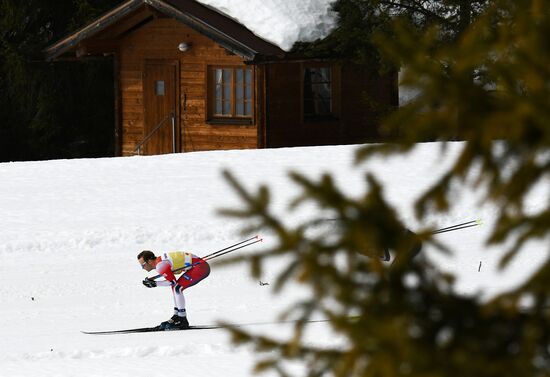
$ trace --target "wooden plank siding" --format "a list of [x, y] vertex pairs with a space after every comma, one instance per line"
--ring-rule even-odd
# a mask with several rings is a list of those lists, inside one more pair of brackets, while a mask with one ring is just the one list
[[[243, 65], [242, 58], [232, 54], [211, 40], [177, 21], [169, 18], [157, 18], [122, 38], [119, 44], [120, 89], [122, 126], [122, 155], [126, 156], [135, 154], [135, 147], [144, 137], [144, 108], [143, 77], [144, 61], [151, 59], [179, 61], [179, 120], [180, 132], [177, 144], [182, 146], [177, 150], [181, 152], [224, 149], [258, 148], [258, 132], [256, 116], [251, 125], [207, 124], [207, 74], [209, 66], [232, 65]], [[191, 43], [191, 49], [183, 53], [177, 49], [180, 42]]]
[[376, 71], [363, 66], [351, 65], [343, 66], [342, 73], [343, 91], [346, 95], [346, 100], [342, 104], [342, 110], [344, 125], [342, 136], [342, 143], [355, 143], [359, 141], [375, 142], [388, 140], [390, 136], [380, 129], [380, 120], [382, 115], [388, 112], [389, 108], [396, 108], [398, 104], [397, 81], [397, 72], [392, 72], [381, 76]]
[[[345, 144], [378, 141], [385, 137], [379, 128], [380, 113], [387, 110], [387, 106], [397, 106], [397, 76], [394, 72], [382, 77], [367, 67], [327, 60], [273, 63], [266, 66], [266, 127], [265, 134], [267, 147], [299, 146], [337, 144]], [[331, 67], [332, 107], [332, 115], [324, 119], [307, 119], [304, 113], [304, 68], [316, 66]]]

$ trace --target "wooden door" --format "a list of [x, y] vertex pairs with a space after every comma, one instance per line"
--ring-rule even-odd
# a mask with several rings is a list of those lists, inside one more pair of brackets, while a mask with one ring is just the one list
[[[143, 82], [144, 88], [144, 138], [151, 135], [149, 140], [143, 146], [143, 154], [148, 155], [152, 155], [170, 153], [179, 151], [179, 128], [178, 85], [178, 63], [167, 61], [146, 61], [144, 68], [144, 77]], [[174, 125], [172, 125], [171, 113], [174, 115]], [[160, 128], [154, 131], [161, 124]]]

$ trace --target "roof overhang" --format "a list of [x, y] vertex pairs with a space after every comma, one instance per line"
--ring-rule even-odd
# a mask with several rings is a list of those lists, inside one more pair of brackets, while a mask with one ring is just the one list
[[213, 40], [229, 51], [242, 57], [248, 61], [281, 57], [286, 53], [277, 46], [257, 36], [237, 21], [213, 8], [201, 4], [194, 0], [128, 0], [78, 30], [46, 48], [44, 52], [48, 61], [56, 60], [81, 58], [85, 56], [94, 56], [114, 53], [119, 40], [126, 35], [157, 17], [170, 17], [175, 19]]

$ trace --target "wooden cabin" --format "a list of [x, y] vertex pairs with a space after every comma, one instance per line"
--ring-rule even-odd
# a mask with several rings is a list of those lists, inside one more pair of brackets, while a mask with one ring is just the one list
[[368, 98], [379, 103], [398, 106], [397, 75], [381, 77], [367, 67], [360, 67], [328, 59], [304, 59], [286, 54], [281, 48], [257, 36], [240, 23], [212, 8], [192, 0], [128, 0], [77, 31], [47, 48], [45, 52], [48, 60], [83, 59], [94, 57], [113, 57], [115, 80], [115, 120], [116, 154], [125, 156], [137, 154], [151, 155], [166, 153], [211, 150], [361, 143], [380, 140], [377, 115], [367, 104]]

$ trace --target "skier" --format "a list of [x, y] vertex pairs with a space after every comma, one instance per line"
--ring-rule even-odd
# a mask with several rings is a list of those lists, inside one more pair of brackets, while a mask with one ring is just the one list
[[[404, 241], [406, 244], [406, 248], [408, 251], [408, 260], [412, 260], [414, 258], [419, 254], [422, 249], [422, 241], [418, 235], [414, 232], [409, 229], [405, 228], [403, 232], [404, 232]], [[381, 256], [382, 260], [386, 262], [390, 261], [391, 257], [390, 250], [389, 252], [390, 247], [384, 247], [384, 256]]]
[[[403, 228], [401, 231], [403, 235], [404, 248], [408, 251], [408, 260], [412, 260], [414, 258], [419, 254], [422, 249], [422, 241], [420, 237], [415, 233], [409, 229]], [[370, 245], [363, 250], [358, 252], [369, 257], [379, 257], [385, 262], [389, 262], [392, 258], [392, 254], [389, 252], [394, 248], [386, 245], [382, 250], [376, 249], [374, 246]], [[392, 264], [395, 262], [396, 256], [394, 257]]]
[[[143, 283], [146, 287], [151, 288], [158, 286], [171, 286], [174, 298], [174, 315], [167, 321], [161, 323], [159, 327], [162, 330], [166, 330], [185, 329], [189, 328], [189, 324], [186, 313], [183, 291], [205, 279], [210, 274], [210, 267], [206, 261], [191, 253], [179, 251], [165, 253], [157, 257], [152, 251], [144, 250], [138, 254], [137, 258], [142, 268], [148, 272], [154, 269], [166, 279], [159, 281], [149, 278], [144, 278]], [[173, 271], [185, 267], [190, 267], [177, 279]]]

